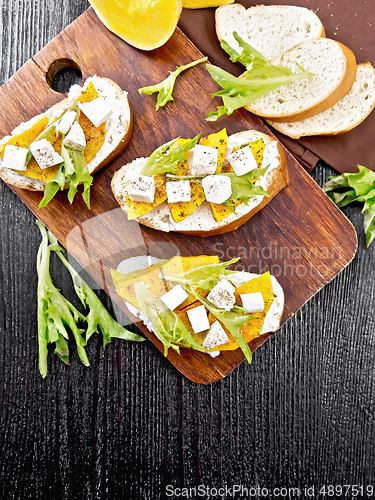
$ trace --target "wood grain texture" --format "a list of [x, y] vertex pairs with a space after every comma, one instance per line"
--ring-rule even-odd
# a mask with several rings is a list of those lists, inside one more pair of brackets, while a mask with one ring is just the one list
[[[244, 364], [223, 380], [208, 386], [194, 384], [177, 372], [149, 342], [139, 345], [115, 341], [104, 350], [98, 337], [89, 344], [90, 368], [83, 367], [74, 353], [71, 367], [67, 369], [51, 352], [49, 359], [49, 375], [43, 382], [37, 370], [36, 315], [36, 254], [40, 239], [34, 216], [7, 186], [0, 182], [0, 486], [3, 499], [108, 499], [126, 498], [147, 500], [164, 499], [167, 485], [178, 487], [239, 485], [268, 487], [299, 487], [328, 484], [375, 484], [374, 407], [375, 311], [369, 305], [375, 301], [375, 247], [364, 251], [360, 206], [346, 207], [344, 211], [361, 236], [358, 252], [350, 266], [311, 300], [273, 337], [258, 350], [250, 367]], [[86, 1], [68, 0], [49, 9], [49, 0], [35, 1], [32, 10], [28, 0], [17, 3], [23, 15], [10, 11], [11, 1], [1, 2], [1, 83], [88, 7]], [[66, 296], [74, 301], [70, 278], [56, 259], [52, 263], [52, 275]], [[335, 172], [321, 164], [312, 173], [320, 186]], [[110, 309], [111, 302], [104, 293], [98, 293]]]
[[[179, 29], [164, 47], [146, 54], [131, 47], [108, 31], [90, 8], [36, 55], [0, 89], [0, 96], [6, 103], [4, 117], [0, 122], [0, 133], [4, 136], [19, 123], [21, 107], [22, 121], [31, 118], [59, 100], [61, 96], [47, 85], [46, 76], [57, 61], [71, 60], [82, 70], [83, 79], [94, 74], [111, 78], [128, 92], [134, 115], [134, 131], [127, 149], [109, 166], [97, 175], [91, 192], [91, 212], [79, 198], [71, 206], [62, 192], [43, 210], [37, 209], [42, 194], [14, 188], [20, 198], [53, 233], [94, 279], [112, 298], [119, 307], [127, 311], [121, 298], [116, 295], [110, 276], [110, 269], [115, 268], [124, 259], [134, 255], [150, 254], [160, 258], [168, 258], [174, 255], [219, 255], [222, 261], [241, 256], [241, 261], [237, 268], [260, 273], [268, 270], [277, 277], [284, 289], [286, 302], [282, 324], [286, 321], [319, 290], [336, 276], [353, 258], [357, 245], [355, 233], [351, 225], [291, 156], [287, 159], [291, 184], [247, 223], [234, 232], [204, 238], [172, 233], [160, 233], [152, 229], [141, 227], [134, 220], [129, 222], [114, 200], [110, 187], [112, 176], [125, 162], [149, 154], [160, 145], [176, 136], [193, 137], [199, 132], [205, 135], [221, 128], [222, 124], [204, 122], [204, 116], [213, 104], [209, 94], [213, 83], [203, 65], [192, 69], [189, 77], [183, 74], [174, 95], [175, 102], [155, 114], [154, 99], [140, 96], [137, 89], [153, 81], [161, 81], [169, 68], [197, 59], [202, 56]], [[198, 383], [211, 383], [227, 375], [245, 359], [241, 350], [226, 352], [214, 359], [202, 353], [184, 349], [179, 355], [172, 349], [167, 357], [185, 376]], [[260, 120], [244, 111], [231, 116], [224, 123], [229, 134], [253, 128], [268, 132]], [[140, 323], [140, 330], [163, 352], [163, 345]], [[267, 339], [268, 335], [254, 341], [251, 346], [254, 351]], [[337, 234], [345, 233], [345, 245]], [[92, 39], [97, 43], [92, 51]]]

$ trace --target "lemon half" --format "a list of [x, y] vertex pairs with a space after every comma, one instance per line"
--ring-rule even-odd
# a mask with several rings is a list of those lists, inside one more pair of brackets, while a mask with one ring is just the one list
[[172, 35], [177, 25], [182, 8], [182, 4], [181, 0], [89, 0], [97, 15], [109, 30], [113, 32], [134, 47], [144, 50], [151, 50], [162, 46]]

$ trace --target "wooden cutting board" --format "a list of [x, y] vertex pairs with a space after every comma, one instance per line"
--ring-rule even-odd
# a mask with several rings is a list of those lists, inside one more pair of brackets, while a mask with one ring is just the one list
[[[37, 210], [42, 194], [18, 189], [13, 190], [30, 209], [56, 236], [74, 257], [126, 313], [126, 307], [112, 285], [109, 270], [116, 267], [125, 258], [144, 254], [166, 259], [174, 255], [219, 255], [222, 261], [241, 256], [241, 269], [256, 272], [270, 271], [277, 276], [285, 291], [284, 323], [353, 259], [357, 246], [355, 229], [291, 155], [286, 151], [292, 184], [236, 232], [207, 238], [191, 237], [175, 233], [165, 234], [139, 225], [134, 221], [129, 222], [113, 198], [110, 186], [113, 173], [124, 164], [140, 156], [147, 156], [158, 146], [176, 136], [192, 137], [200, 132], [204, 135], [218, 131], [225, 125], [229, 134], [253, 128], [268, 132], [260, 120], [246, 112], [236, 112], [223, 123], [207, 123], [204, 118], [215, 106], [208, 93], [217, 89], [203, 64], [194, 68], [179, 77], [174, 95], [175, 101], [155, 113], [155, 96], [139, 96], [138, 88], [163, 80], [169, 70], [203, 56], [178, 28], [166, 46], [151, 52], [143, 52], [131, 47], [107, 30], [98, 19], [93, 11], [89, 9], [22, 67], [0, 90], [2, 109], [0, 121], [0, 136], [6, 135], [18, 124], [41, 112], [61, 99], [62, 95], [52, 90], [48, 83], [56, 70], [70, 60], [81, 69], [84, 78], [94, 74], [111, 78], [128, 91], [134, 114], [133, 137], [124, 153], [95, 176], [90, 212], [78, 195], [72, 207], [67, 201], [66, 194], [60, 193], [44, 210]], [[179, 356], [171, 349], [168, 358], [179, 371], [194, 382], [206, 384], [222, 379], [245, 359], [240, 350], [223, 353], [215, 359], [198, 352], [183, 350]], [[138, 324], [143, 333], [162, 351], [162, 346], [142, 324]], [[267, 335], [250, 342], [253, 351], [267, 339]]]

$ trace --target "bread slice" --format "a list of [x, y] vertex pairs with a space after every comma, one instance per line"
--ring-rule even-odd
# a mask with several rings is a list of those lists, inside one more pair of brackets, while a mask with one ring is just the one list
[[283, 85], [259, 98], [244, 107], [249, 111], [271, 120], [288, 122], [301, 120], [313, 116], [330, 108], [345, 96], [350, 90], [354, 82], [356, 74], [356, 61], [353, 52], [345, 46], [338, 42], [327, 38], [318, 38], [301, 43], [272, 62], [291, 68], [295, 72], [300, 72], [298, 64], [315, 75], [310, 78], [299, 80]]
[[357, 126], [368, 116], [375, 106], [375, 70], [371, 63], [358, 64], [357, 70], [356, 79], [351, 89], [347, 95], [332, 107], [325, 111], [316, 115], [301, 121], [282, 123], [274, 121], [268, 120], [269, 124], [278, 131], [294, 139], [297, 139], [304, 136], [323, 135], [336, 135], [345, 133], [351, 130]]
[[269, 60], [273, 60], [300, 43], [306, 40], [325, 36], [324, 26], [314, 12], [302, 7], [278, 5], [271, 6], [257, 5], [247, 9], [238, 3], [220, 6], [215, 12], [216, 32], [220, 42], [223, 38], [234, 50], [239, 50], [239, 46], [233, 35], [233, 31], [237, 32], [241, 38], [262, 54]]
[[[126, 147], [131, 135], [133, 119], [130, 104], [126, 93], [114, 82], [109, 79], [100, 77], [96, 76], [88, 78], [83, 86], [73, 85], [70, 90], [67, 98], [59, 102], [50, 108], [44, 113], [34, 117], [28, 121], [22, 123], [12, 131], [10, 135], [5, 137], [0, 141], [0, 145], [8, 142], [10, 138], [27, 130], [45, 116], [49, 118], [50, 124], [68, 108], [72, 99], [77, 99], [92, 81], [96, 90], [111, 108], [113, 112], [106, 122], [106, 133], [105, 140], [101, 148], [88, 164], [89, 174], [93, 174], [106, 165], [122, 151]], [[2, 167], [2, 158], [0, 158], [0, 177], [8, 184], [21, 188], [36, 191], [44, 191], [47, 184], [39, 180], [30, 178], [20, 174], [8, 168]]]
[[[116, 271], [111, 271], [112, 276], [117, 292], [124, 302], [130, 313], [130, 318], [137, 323], [142, 321], [148, 330], [155, 333], [152, 319], [145, 315], [138, 307], [133, 288], [134, 282], [143, 281], [156, 295], [160, 296], [160, 292], [173, 288], [173, 284], [165, 289], [163, 279], [166, 275], [161, 271], [164, 267], [157, 269], [149, 267], [151, 261], [153, 266], [159, 262], [164, 263], [168, 273], [168, 265], [165, 260], [152, 256], [140, 255], [128, 258], [119, 263]], [[264, 318], [262, 328], [258, 335], [263, 335], [274, 332], [279, 328], [284, 308], [285, 299], [283, 289], [275, 276], [270, 274], [270, 278], [274, 300]], [[184, 270], [192, 270], [204, 265], [219, 263], [219, 258], [214, 256], [184, 257], [180, 260], [178, 255], [172, 259], [174, 272], [180, 273]], [[219, 276], [223, 280], [229, 280], [237, 289], [252, 280], [263, 275], [244, 271], [237, 271], [232, 274]], [[219, 355], [221, 351], [237, 350], [239, 345], [232, 341], [231, 342], [207, 349], [206, 353], [213, 357]], [[123, 281], [124, 276], [135, 270], [144, 271], [143, 275], [128, 281]], [[177, 307], [176, 312], [181, 312], [194, 305], [195, 300], [189, 300]], [[245, 333], [244, 337], [247, 343], [258, 336], [249, 331]], [[201, 344], [202, 337], [198, 335], [195, 339]], [[180, 317], [184, 321], [188, 321], [187, 315]], [[182, 347], [190, 348], [190, 346], [178, 344]], [[152, 277], [150, 270], [154, 272]], [[154, 276], [156, 271], [158, 277]], [[188, 266], [186, 261], [190, 261]]]
[[[289, 178], [286, 157], [278, 141], [267, 135], [255, 130], [250, 130], [237, 133], [229, 136], [226, 155], [230, 154], [235, 147], [260, 139], [264, 139], [265, 149], [263, 164], [270, 165], [265, 175], [258, 181], [269, 193], [271, 197], [256, 196], [246, 205], [242, 203], [236, 210], [236, 214], [233, 213], [221, 222], [216, 222], [212, 215], [210, 204], [206, 201], [184, 220], [176, 223], [171, 216], [168, 204], [164, 202], [145, 215], [136, 219], [139, 223], [152, 228], [166, 232], [173, 231], [191, 235], [208, 236], [224, 233], [235, 230], [242, 225], [274, 198], [281, 190], [289, 184]], [[147, 158], [140, 158], [124, 166], [116, 172], [112, 180], [112, 190], [117, 201], [123, 210], [127, 212], [126, 197], [125, 176], [127, 171], [139, 167], [141, 162], [146, 162]]]

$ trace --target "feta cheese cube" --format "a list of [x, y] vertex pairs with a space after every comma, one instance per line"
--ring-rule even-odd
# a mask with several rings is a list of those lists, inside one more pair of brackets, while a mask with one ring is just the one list
[[229, 342], [229, 339], [225, 331], [217, 319], [211, 326], [205, 337], [204, 337], [202, 345], [206, 348], [212, 348]]
[[202, 179], [202, 184], [204, 191], [206, 199], [209, 202], [220, 204], [229, 199], [232, 193], [231, 179], [227, 176], [219, 175], [210, 175]]
[[188, 298], [188, 294], [186, 292], [181, 286], [182, 285], [176, 285], [176, 286], [160, 297], [164, 304], [172, 311], [181, 304]]
[[197, 144], [189, 153], [189, 166], [188, 170], [191, 175], [196, 175], [213, 174], [216, 172], [218, 156], [218, 149], [211, 147], [203, 145]]
[[12, 145], [7, 145], [4, 150], [3, 161], [3, 166], [15, 170], [22, 171], [26, 171], [27, 167], [26, 164], [26, 160], [28, 153], [28, 148], [23, 148]]
[[99, 127], [101, 125], [112, 115], [112, 111], [106, 103], [103, 98], [96, 98], [89, 102], [82, 103], [78, 102], [79, 109], [83, 112], [92, 123], [95, 127]]
[[59, 124], [57, 126], [57, 131], [65, 135], [68, 133], [76, 118], [77, 114], [75, 111], [67, 111], [62, 117], [60, 120]]
[[217, 357], [218, 356], [219, 356], [221, 351], [209, 351], [205, 353], [209, 355], [213, 358]]
[[217, 307], [224, 309], [228, 311], [232, 308], [236, 301], [235, 294], [234, 296], [235, 287], [226, 280], [221, 280], [210, 292], [207, 297], [207, 300]]
[[228, 160], [236, 175], [241, 176], [259, 167], [258, 166], [254, 156], [249, 146], [246, 146], [234, 152], [229, 155]]
[[59, 164], [64, 161], [62, 157], [55, 151], [52, 144], [46, 139], [41, 139], [41, 140], [31, 143], [30, 150], [39, 166], [42, 169], [48, 168]]
[[250, 313], [263, 312], [265, 307], [264, 302], [263, 296], [261, 292], [253, 292], [255, 293], [240, 294], [240, 297], [242, 301], [243, 308], [247, 310]]
[[244, 272], [246, 271], [241, 271], [239, 272], [228, 275], [222, 275], [221, 274], [220, 279], [225, 279], [229, 281], [237, 288], [248, 282], [253, 279], [258, 277], [259, 275], [254, 273]]
[[65, 137], [63, 141], [64, 145], [70, 148], [77, 150], [81, 150], [85, 149], [86, 145], [86, 141], [83, 129], [77, 121], [73, 123], [73, 124], [69, 132]]
[[188, 310], [187, 311], [188, 317], [192, 327], [194, 333], [198, 333], [209, 329], [210, 327], [206, 309], [203, 305], [201, 305]]
[[127, 190], [129, 196], [132, 201], [135, 201], [149, 203], [154, 203], [155, 191], [156, 188], [154, 178], [148, 176], [138, 175], [131, 179], [128, 185]]
[[170, 181], [166, 183], [166, 189], [168, 197], [168, 203], [188, 202], [191, 201], [191, 188], [189, 179], [182, 181]]

